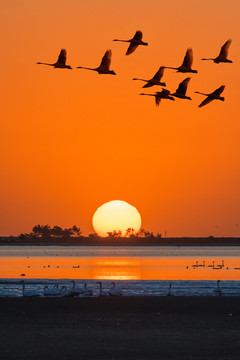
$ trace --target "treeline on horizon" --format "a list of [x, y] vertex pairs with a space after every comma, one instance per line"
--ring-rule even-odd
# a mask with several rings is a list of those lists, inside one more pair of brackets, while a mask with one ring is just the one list
[[[95, 232], [90, 234], [87, 236], [83, 236], [80, 228], [75, 225], [69, 228], [63, 228], [59, 226], [55, 226], [51, 227], [48, 225], [35, 225], [30, 233], [22, 233], [17, 237], [22, 240], [42, 240], [40, 239], [47, 240], [65, 240], [87, 238], [91, 239], [96, 240], [104, 238]], [[160, 238], [163, 236], [160, 234], [154, 235], [153, 232], [150, 232], [144, 229], [140, 229], [137, 233], [133, 228], [128, 228], [124, 233], [120, 230], [115, 230], [111, 232], [107, 232], [108, 235], [105, 237], [112, 239], [117, 237], [120, 238]]]
[[125, 233], [118, 231], [108, 232], [108, 236], [104, 237], [99, 236], [97, 233], [92, 233], [87, 236], [82, 235], [81, 229], [75, 225], [69, 228], [63, 228], [59, 226], [39, 225], [35, 225], [30, 233], [22, 233], [17, 236], [0, 236], [0, 245], [28, 245], [45, 246], [52, 245], [56, 246], [61, 245], [65, 246], [69, 245], [78, 246], [110, 246], [189, 246], [240, 246], [240, 237], [216, 237], [212, 236], [204, 237], [198, 236], [200, 237], [166, 237], [166, 231], [162, 237], [158, 232], [155, 236], [153, 233], [143, 229], [137, 232], [132, 228], [127, 229]]

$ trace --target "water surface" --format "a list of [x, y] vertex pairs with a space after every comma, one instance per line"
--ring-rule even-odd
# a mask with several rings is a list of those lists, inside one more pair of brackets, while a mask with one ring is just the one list
[[0, 278], [17, 279], [23, 278], [28, 279], [87, 279], [120, 280], [240, 280], [240, 247], [234, 247], [123, 247], [59, 247], [55, 246], [41, 247], [28, 246], [30, 247], [4, 246], [0, 248]]

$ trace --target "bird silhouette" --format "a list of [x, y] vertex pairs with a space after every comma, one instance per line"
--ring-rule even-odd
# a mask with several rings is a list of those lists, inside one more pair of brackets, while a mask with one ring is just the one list
[[116, 287], [115, 282], [112, 282], [111, 284], [112, 286], [110, 290], [109, 291], [109, 295], [112, 296], [122, 296], [123, 294], [122, 295], [122, 291], [121, 289]]
[[168, 291], [167, 296], [171, 296], [173, 294], [171, 292], [172, 284], [171, 282], [169, 285], [169, 287]]
[[99, 73], [97, 74], [109, 74], [116, 75], [116, 73], [112, 70], [110, 70], [111, 60], [112, 56], [112, 52], [110, 49], [106, 51], [103, 57], [99, 66], [100, 67], [95, 68], [91, 68], [79, 66], [77, 68], [85, 69], [95, 71]]
[[39, 296], [39, 294], [38, 294], [32, 290], [26, 290], [25, 286], [25, 282], [24, 280], [22, 281], [21, 282], [23, 286], [22, 291], [22, 295], [23, 297], [27, 297], [30, 298]]
[[222, 289], [220, 283], [222, 282], [219, 280], [217, 280], [217, 289], [213, 291], [215, 292], [213, 293], [217, 293], [219, 295], [217, 296], [222, 296]]
[[60, 289], [56, 286], [52, 288], [49, 288], [47, 284], [45, 287], [44, 285], [44, 292], [43, 292], [45, 296], [56, 296], [61, 295], [61, 289]]
[[41, 64], [45, 65], [52, 66], [55, 68], [61, 68], [72, 69], [72, 67], [68, 65], [66, 65], [67, 51], [65, 49], [61, 49], [60, 54], [59, 54], [57, 62], [53, 63], [37, 62], [37, 64]]
[[129, 55], [133, 53], [137, 48], [140, 45], [148, 46], [148, 43], [142, 41], [143, 34], [142, 31], [138, 30], [137, 30], [133, 38], [129, 40], [125, 40], [115, 39], [112, 41], [129, 42], [130, 42], [130, 44], [125, 55]]
[[227, 59], [229, 48], [231, 44], [232, 40], [230, 39], [228, 40], [227, 40], [221, 48], [219, 55], [215, 58], [203, 58], [200, 60], [212, 60], [217, 64], [221, 62], [226, 63], [232, 63], [232, 60]]
[[70, 282], [74, 285], [71, 286], [73, 287], [69, 289], [72, 293], [73, 297], [74, 295], [76, 296], [80, 295], [84, 293], [84, 289], [80, 287], [77, 285], [76, 284], [75, 280], [71, 280]]
[[162, 91], [161, 92], [157, 92], [154, 94], [148, 94], [142, 93], [138, 94], [141, 95], [154, 96], [155, 98], [155, 102], [156, 106], [160, 106], [159, 105], [161, 101], [161, 99], [167, 99], [175, 101], [173, 100], [176, 100], [172, 97], [168, 95], [170, 95], [170, 91], [166, 89], [162, 89]]
[[191, 48], [188, 48], [185, 55], [182, 65], [178, 67], [164, 67], [169, 69], [173, 69], [177, 70], [177, 72], [187, 73], [188, 72], [194, 73], [198, 73], [198, 71], [192, 69], [193, 57], [193, 52]]
[[103, 290], [102, 284], [101, 280], [100, 282], [95, 283], [100, 285], [100, 289], [99, 296], [109, 296], [109, 291], [107, 290]]
[[77, 295], [72, 291], [73, 290], [67, 288], [66, 286], [62, 286], [61, 291], [61, 296], [64, 297], [72, 297]]
[[225, 88], [224, 84], [217, 89], [211, 93], [210, 94], [206, 94], [201, 92], [196, 91], [195, 93], [201, 94], [206, 96], [208, 97], [204, 100], [202, 102], [199, 106], [200, 107], [202, 107], [208, 104], [209, 103], [214, 100], [219, 100], [224, 101], [224, 97], [221, 97], [220, 95], [223, 91]]
[[189, 96], [186, 96], [186, 93], [189, 82], [191, 78], [189, 77], [188, 77], [182, 81], [179, 85], [176, 91], [174, 92], [176, 93], [169, 94], [175, 97], [179, 97], [177, 98], [192, 100]]
[[93, 289], [91, 289], [87, 288], [87, 284], [85, 281], [84, 286], [83, 295], [86, 296], [93, 296]]
[[161, 66], [154, 76], [149, 80], [142, 79], [138, 78], [134, 78], [131, 80], [138, 80], [143, 81], [148, 83], [141, 87], [143, 88], [147, 88], [156, 85], [166, 86], [166, 83], [160, 81], [163, 76], [164, 72], [164, 66]]

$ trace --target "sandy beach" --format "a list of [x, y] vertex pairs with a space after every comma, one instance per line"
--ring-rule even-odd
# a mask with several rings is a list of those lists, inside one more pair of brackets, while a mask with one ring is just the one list
[[103, 297], [101, 298], [34, 298], [30, 299], [22, 298], [0, 298], [0, 336], [1, 358], [5, 360], [26, 359], [132, 359], [202, 359], [239, 359], [240, 349], [240, 297]]

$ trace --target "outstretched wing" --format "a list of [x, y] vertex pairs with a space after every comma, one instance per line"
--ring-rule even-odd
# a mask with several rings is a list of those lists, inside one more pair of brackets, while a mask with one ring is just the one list
[[178, 93], [182, 95], [185, 95], [187, 90], [187, 87], [191, 78], [189, 77], [185, 79], [179, 84], [179, 85], [176, 91]]
[[154, 85], [151, 81], [149, 81], [143, 86], [142, 87], [142, 88], [146, 88], [151, 87]]
[[159, 105], [161, 101], [161, 96], [157, 95], [155, 95], [155, 100], [156, 106], [160, 106]]
[[212, 94], [219, 95], [222, 93], [225, 88], [225, 86], [223, 85], [221, 86], [212, 93]]
[[161, 94], [166, 95], [170, 95], [170, 91], [166, 89], [162, 89]]
[[231, 44], [232, 40], [230, 39], [228, 40], [227, 40], [223, 46], [221, 48], [219, 55], [219, 57], [223, 57], [226, 58], [228, 54], [229, 48]]
[[61, 49], [57, 62], [62, 64], [65, 65], [66, 65], [67, 51], [65, 49]]
[[135, 44], [131, 43], [129, 46], [125, 55], [129, 55], [134, 52], [139, 45], [140, 44]]
[[112, 52], [110, 49], [106, 51], [101, 61], [101, 63], [99, 67], [100, 68], [102, 69], [100, 70], [106, 70], [108, 71], [110, 67], [112, 54]]
[[143, 36], [143, 35], [142, 31], [138, 30], [137, 30], [132, 40], [134, 40], [141, 41]]
[[153, 80], [155, 80], [160, 81], [163, 76], [165, 67], [163, 66], [162, 65], [152, 79]]
[[182, 65], [182, 67], [189, 67], [191, 68], [193, 61], [193, 52], [191, 48], [188, 48], [185, 55]]
[[202, 107], [208, 104], [212, 101], [215, 100], [209, 96], [204, 100], [203, 100], [201, 104], [200, 103], [199, 107]]

